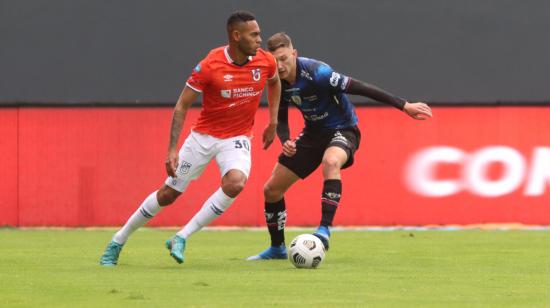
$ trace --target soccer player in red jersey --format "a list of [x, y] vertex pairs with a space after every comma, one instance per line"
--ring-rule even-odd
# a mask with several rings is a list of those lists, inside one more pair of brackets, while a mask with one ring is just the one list
[[[171, 239], [166, 241], [166, 246], [170, 251], [170, 255], [179, 263], [183, 263], [186, 239], [219, 216], [229, 207], [244, 187], [251, 168], [250, 147], [251, 131], [264, 87], [267, 83], [270, 122], [263, 132], [263, 148], [266, 149], [273, 142], [276, 133], [277, 115], [281, 86], [274, 57], [260, 48], [261, 39], [259, 26], [253, 14], [245, 11], [237, 11], [227, 19], [227, 29], [229, 45], [214, 49], [195, 67], [184, 88], [175, 107], [171, 126], [166, 169], [168, 177], [162, 187], [149, 195], [121, 229], [112, 238], [100, 260], [102, 266], [113, 266], [117, 264], [121, 249], [132, 232], [144, 225], [164, 207], [171, 204], [183, 193], [190, 182], [199, 177], [209, 162], [215, 158], [222, 176], [221, 187], [206, 200], [203, 206], [189, 222]], [[176, 148], [187, 110], [202, 93], [202, 107], [200, 115], [179, 152]]]

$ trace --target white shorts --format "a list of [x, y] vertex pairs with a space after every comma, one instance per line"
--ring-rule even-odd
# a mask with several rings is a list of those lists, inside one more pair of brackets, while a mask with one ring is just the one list
[[186, 189], [190, 182], [200, 176], [210, 161], [215, 158], [219, 168], [222, 178], [229, 170], [236, 169], [241, 171], [248, 177], [250, 173], [251, 163], [251, 145], [249, 137], [245, 136], [238, 136], [225, 139], [220, 139], [209, 135], [201, 134], [197, 132], [191, 131], [179, 152], [179, 162], [176, 171], [176, 178], [168, 177], [165, 182], [166, 185], [182, 193]]

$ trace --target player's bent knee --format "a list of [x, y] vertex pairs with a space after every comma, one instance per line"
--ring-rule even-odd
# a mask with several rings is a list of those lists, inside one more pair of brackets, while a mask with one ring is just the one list
[[337, 157], [325, 157], [324, 159], [323, 157], [322, 164], [324, 169], [332, 170], [336, 170], [340, 169], [340, 167], [341, 163]]
[[236, 197], [244, 188], [247, 180], [247, 178], [245, 174], [239, 171], [231, 171], [225, 175], [222, 180], [222, 189], [226, 195], [232, 198]]
[[240, 192], [244, 189], [246, 181], [239, 181], [237, 182], [227, 182], [222, 185], [222, 189], [226, 195], [227, 195], [232, 198], [236, 197]]
[[266, 197], [266, 198], [272, 195], [273, 194], [273, 190], [272, 190], [271, 186], [270, 186], [266, 183], [263, 188], [264, 197]]
[[157, 200], [160, 206], [167, 206], [173, 203], [181, 193], [165, 185], [160, 189], [158, 190], [157, 195]]

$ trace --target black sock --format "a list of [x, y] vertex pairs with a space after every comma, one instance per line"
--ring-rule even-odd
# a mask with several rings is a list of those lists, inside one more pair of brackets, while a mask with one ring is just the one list
[[271, 246], [280, 246], [285, 242], [284, 233], [284, 229], [286, 222], [286, 214], [285, 203], [284, 198], [279, 201], [272, 203], [265, 202], [265, 216], [267, 225], [271, 238]]
[[322, 216], [320, 224], [322, 226], [331, 226], [341, 197], [342, 189], [342, 185], [341, 180], [337, 179], [330, 179], [324, 181], [323, 190], [321, 199], [322, 207]]

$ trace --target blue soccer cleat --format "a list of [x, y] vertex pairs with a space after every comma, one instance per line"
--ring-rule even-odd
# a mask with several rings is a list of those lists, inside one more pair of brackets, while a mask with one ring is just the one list
[[172, 256], [176, 261], [176, 262], [180, 264], [184, 262], [184, 253], [186, 244], [186, 240], [184, 238], [180, 237], [176, 234], [174, 237], [168, 240], [167, 240], [165, 244], [167, 249], [170, 250], [170, 256]]
[[118, 262], [119, 255], [122, 249], [124, 244], [119, 244], [111, 240], [109, 243], [100, 259], [100, 265], [105, 266], [116, 266]]
[[248, 257], [247, 260], [251, 261], [254, 260], [263, 260], [282, 259], [286, 259], [288, 258], [287, 253], [286, 247], [285, 247], [284, 243], [280, 245], [282, 246], [271, 246], [265, 250], [258, 254], [253, 256]]
[[323, 244], [325, 248], [325, 251], [328, 251], [329, 249], [330, 229], [326, 226], [319, 226], [316, 231], [313, 235], [319, 238]]

